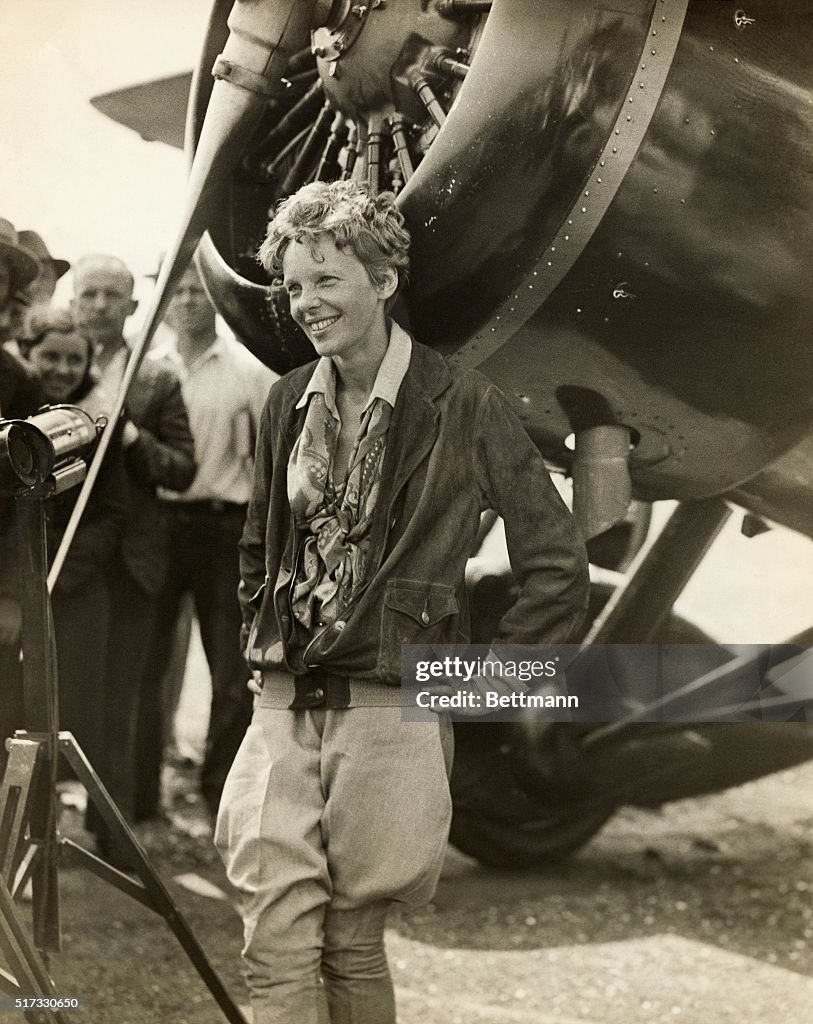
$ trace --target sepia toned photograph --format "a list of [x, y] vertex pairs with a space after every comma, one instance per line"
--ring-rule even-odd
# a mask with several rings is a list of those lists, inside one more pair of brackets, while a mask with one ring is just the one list
[[0, 0], [4, 53], [0, 122], [0, 1021], [64, 1024], [808, 1024], [813, 1004], [813, 6], [810, 0], [176, 0]]

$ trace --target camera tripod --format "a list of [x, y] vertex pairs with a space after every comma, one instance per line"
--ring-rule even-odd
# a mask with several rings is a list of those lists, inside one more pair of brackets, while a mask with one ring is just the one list
[[[48, 971], [47, 953], [61, 951], [61, 924], [58, 869], [61, 861], [80, 865], [164, 918], [230, 1024], [245, 1024], [245, 1020], [109, 793], [70, 732], [59, 732], [57, 668], [47, 581], [47, 565], [45, 501], [84, 479], [85, 463], [79, 458], [15, 497], [20, 541], [20, 575], [23, 622], [23, 689], [26, 727], [6, 743], [10, 758], [0, 787], [0, 951], [4, 954], [8, 970], [0, 969], [0, 989], [17, 997], [40, 996], [45, 1009], [23, 1010], [25, 1019], [33, 1023], [70, 1024], [65, 1010], [57, 1006], [57, 994]], [[64, 757], [88, 793], [117, 847], [127, 853], [136, 878], [124, 873], [60, 834], [57, 828], [57, 770], [59, 756]], [[30, 881], [33, 900], [33, 940], [22, 923], [15, 901]]]

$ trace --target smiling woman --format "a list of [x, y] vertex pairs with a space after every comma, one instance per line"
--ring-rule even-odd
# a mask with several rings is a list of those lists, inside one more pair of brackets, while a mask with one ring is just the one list
[[395, 211], [392, 194], [366, 195], [353, 183], [339, 181], [329, 186], [317, 181], [279, 205], [274, 221], [274, 228], [259, 250], [258, 258], [269, 273], [281, 276], [289, 297], [292, 318], [303, 330], [319, 355], [337, 357], [344, 363], [379, 365], [389, 344], [385, 316], [406, 279], [410, 239], [400, 214]]
[[401, 644], [465, 643], [468, 638], [464, 573], [485, 507], [502, 513], [521, 596], [497, 628], [502, 640], [565, 642], [582, 622], [587, 586], [585, 549], [536, 449], [498, 390], [476, 372], [456, 371], [387, 316], [406, 271], [410, 238], [393, 196], [354, 181], [312, 182], [279, 205], [259, 255], [267, 270], [283, 280], [294, 317], [321, 358], [290, 372], [271, 388], [260, 426], [252, 494], [241, 544], [241, 595], [248, 660], [255, 674], [256, 711], [224, 788], [215, 836], [232, 882], [244, 896], [245, 951], [255, 1024], [363, 1021], [393, 1024], [394, 997], [382, 938], [391, 903], [419, 904], [432, 897], [450, 825], [451, 723], [444, 714], [423, 722], [407, 721], [401, 710], [413, 697], [400, 688]]
[[286, 251], [283, 261], [283, 281], [289, 296], [292, 316], [305, 332], [318, 355], [356, 361], [363, 356], [380, 361], [387, 347], [387, 335], [384, 319], [384, 303], [397, 287], [397, 274], [392, 269], [382, 285], [372, 284], [363, 264], [353, 256], [339, 249], [328, 235], [317, 241], [293, 241]]
[[39, 373], [44, 394], [49, 403], [62, 403], [81, 400], [91, 391], [95, 383], [91, 372], [92, 356], [92, 343], [88, 337], [79, 333], [72, 316], [67, 310], [44, 310], [33, 317], [31, 326], [32, 336], [27, 344], [28, 357]]
[[[52, 594], [59, 686], [60, 725], [74, 733], [86, 755], [96, 764], [104, 746], [102, 718], [106, 675], [105, 656], [111, 609], [108, 574], [123, 525], [128, 495], [120, 438], [118, 433], [103, 463], [96, 486]], [[67, 309], [39, 311], [32, 321], [33, 336], [27, 344], [27, 357], [40, 374], [44, 396], [50, 404], [76, 404], [94, 417], [108, 411], [111, 403], [96, 382], [92, 366], [94, 346]], [[48, 548], [51, 558], [59, 546], [79, 492], [72, 488], [49, 500], [47, 511]]]

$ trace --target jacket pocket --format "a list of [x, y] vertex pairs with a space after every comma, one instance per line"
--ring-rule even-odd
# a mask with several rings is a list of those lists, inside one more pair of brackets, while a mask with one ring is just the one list
[[457, 638], [459, 609], [454, 587], [444, 584], [394, 579], [387, 582], [382, 613], [379, 658], [379, 671], [383, 679], [390, 683], [401, 683], [401, 646], [405, 644], [453, 644]]

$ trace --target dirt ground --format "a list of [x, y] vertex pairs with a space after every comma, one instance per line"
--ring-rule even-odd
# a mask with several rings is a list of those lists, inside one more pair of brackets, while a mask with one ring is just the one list
[[[392, 915], [387, 940], [402, 1024], [810, 1024], [813, 1011], [813, 762], [716, 796], [669, 805], [660, 813], [623, 810], [580, 853], [544, 874], [494, 872], [451, 849], [434, 903], [420, 910]], [[83, 998], [87, 1007], [72, 1018], [82, 1024], [220, 1024], [225, 1021], [164, 921], [83, 870], [65, 867], [61, 873], [63, 952], [50, 960], [59, 993]], [[727, 642], [777, 642], [809, 622], [809, 582], [813, 568], [813, 544], [779, 530], [746, 541], [733, 520], [709, 555], [706, 576], [686, 592], [684, 613]], [[197, 800], [194, 766], [178, 764], [165, 774], [168, 820], [138, 829], [156, 867], [235, 1000], [246, 1007], [247, 995], [240, 973], [241, 924]], [[175, 732], [180, 749], [198, 757], [207, 731], [208, 683], [200, 641], [193, 640]], [[66, 807], [60, 828], [79, 842], [92, 842], [81, 828], [82, 814]], [[0, 1014], [0, 1021], [22, 1021], [20, 1014]]]
[[[813, 1008], [813, 763], [716, 796], [669, 805], [662, 813], [621, 811], [582, 852], [545, 874], [493, 872], [451, 849], [435, 901], [424, 909], [392, 916], [387, 940], [402, 1024], [655, 1024], [678, 1021], [687, 1024], [810, 1024]], [[60, 994], [82, 996], [87, 1007], [74, 1018], [87, 1024], [214, 1024], [224, 1020], [163, 920], [79, 868], [61, 871], [64, 951], [52, 957], [51, 968]], [[172, 779], [171, 820], [140, 830], [157, 868], [238, 1004], [248, 1002], [239, 969], [240, 922], [194, 795], [194, 771], [176, 770]], [[82, 838], [79, 813], [69, 808], [62, 813], [63, 832]], [[23, 1019], [17, 1014], [0, 1014], [0, 1020]]]

